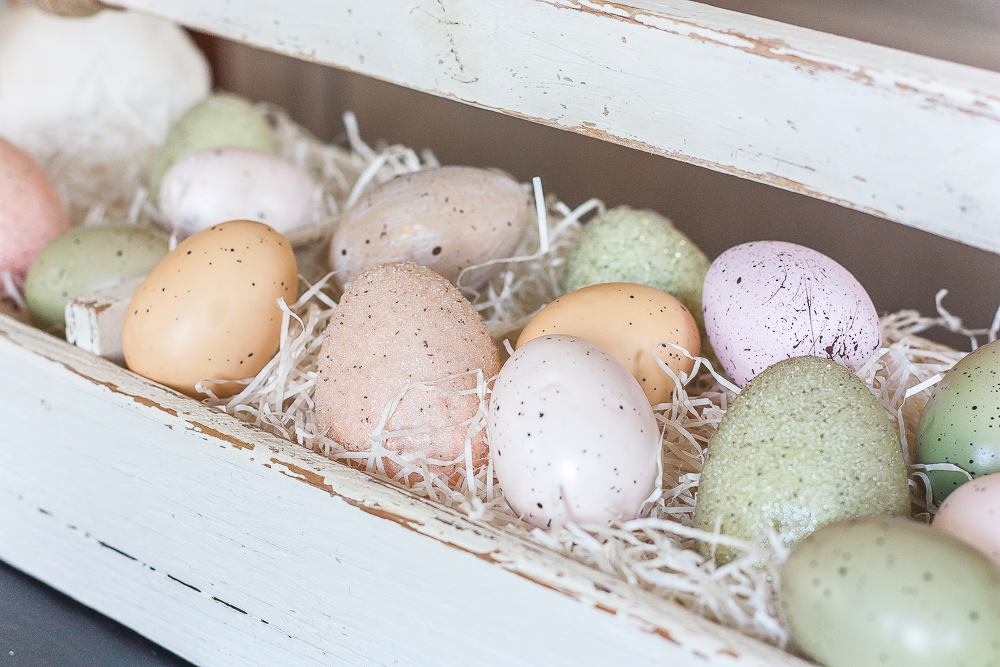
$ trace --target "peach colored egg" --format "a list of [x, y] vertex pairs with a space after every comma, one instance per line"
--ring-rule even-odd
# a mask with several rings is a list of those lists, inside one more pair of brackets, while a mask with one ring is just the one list
[[[255, 376], [278, 351], [282, 317], [277, 301], [280, 297], [290, 304], [296, 302], [298, 277], [295, 257], [289, 241], [265, 224], [241, 219], [216, 225], [191, 236], [159, 262], [147, 276], [132, 299], [124, 325], [122, 342], [126, 363], [132, 371], [194, 397], [200, 396], [194, 385], [203, 379], [238, 380]], [[242, 389], [242, 385], [224, 382], [208, 385], [217, 396], [230, 396]]]
[[696, 357], [700, 352], [700, 335], [694, 317], [676, 298], [656, 288], [632, 283], [601, 283], [569, 292], [540, 310], [525, 327], [517, 341], [517, 350], [529, 341], [544, 335], [563, 334], [578, 337], [597, 344], [628, 369], [639, 383], [652, 406], [669, 400], [675, 383], [659, 366], [659, 358], [676, 374], [692, 371], [694, 361], [666, 343], [677, 345]]
[[961, 485], [947, 497], [935, 517], [932, 525], [960, 539], [981, 551], [1000, 566], [1000, 473], [992, 473], [978, 478]]
[[8, 271], [22, 277], [37, 253], [49, 242], [69, 228], [68, 216], [52, 181], [43, 169], [29, 154], [5, 140], [0, 139], [0, 271]]
[[[387, 405], [410, 383], [431, 382], [456, 375], [460, 376], [438, 386], [454, 391], [476, 388], [476, 369], [481, 369], [486, 380], [498, 373], [500, 368], [497, 350], [479, 315], [458, 289], [434, 271], [410, 262], [377, 265], [356, 278], [345, 293], [324, 335], [315, 398], [317, 423], [329, 429], [327, 435], [351, 451], [366, 451]], [[477, 415], [480, 403], [477, 395], [410, 389], [403, 395], [385, 430], [428, 428], [434, 432], [390, 438], [383, 443], [386, 448], [403, 455], [421, 451], [429, 458], [452, 463], [437, 466], [436, 471], [448, 475], [465, 467], [467, 428], [461, 424]], [[471, 441], [474, 469], [484, 464], [489, 454], [482, 430]], [[385, 471], [391, 476], [401, 471], [398, 465], [385, 458]], [[359, 467], [365, 467], [367, 460], [359, 460]]]

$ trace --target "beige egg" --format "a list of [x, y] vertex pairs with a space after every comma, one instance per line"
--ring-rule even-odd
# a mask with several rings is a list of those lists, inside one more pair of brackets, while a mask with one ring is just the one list
[[700, 336], [694, 319], [688, 310], [674, 297], [655, 288], [631, 283], [604, 283], [583, 288], [570, 292], [549, 304], [535, 315], [521, 333], [515, 349], [542, 335], [563, 334], [585, 339], [598, 345], [629, 370], [640, 384], [646, 396], [653, 405], [669, 401], [675, 383], [658, 365], [657, 356], [675, 373], [692, 371], [694, 362], [675, 349], [663, 343], [671, 343], [685, 349], [693, 356], [700, 354]]
[[47, 244], [69, 228], [68, 216], [52, 181], [38, 163], [27, 152], [0, 138], [0, 271], [9, 271], [16, 276], [23, 276], [37, 253]]
[[[379, 265], [359, 276], [345, 293], [324, 335], [315, 398], [317, 423], [330, 429], [326, 434], [353, 452], [370, 449], [368, 442], [382, 418], [385, 407], [410, 383], [429, 382], [460, 375], [438, 386], [455, 391], [477, 387], [476, 369], [481, 369], [486, 380], [500, 372], [497, 351], [478, 313], [454, 286], [430, 269], [409, 262]], [[467, 428], [459, 424], [475, 416], [479, 408], [478, 396], [410, 389], [403, 396], [384, 429], [390, 431], [426, 427], [435, 432], [390, 438], [383, 443], [387, 449], [403, 454], [422, 451], [430, 458], [457, 463], [436, 467], [437, 472], [448, 475], [463, 468]], [[489, 456], [483, 431], [472, 439], [472, 455], [475, 468], [484, 464]], [[385, 471], [391, 476], [399, 472], [399, 466], [385, 459]]]
[[[337, 272], [335, 279], [342, 289], [368, 268], [385, 262], [410, 261], [429, 267], [455, 284], [462, 270], [498, 258], [512, 256], [534, 216], [530, 196], [515, 179], [503, 171], [460, 166], [445, 166], [398, 177], [373, 189], [343, 214], [333, 237], [330, 249], [330, 264]], [[479, 290], [504, 267], [500, 263], [468, 272], [462, 278], [461, 287]]]
[[[240, 219], [213, 226], [188, 238], [156, 265], [140, 286], [132, 300], [122, 333], [125, 361], [132, 371], [197, 398], [196, 383], [205, 379], [238, 380], [255, 376], [278, 351], [282, 313], [276, 302], [281, 297], [290, 305], [296, 301], [298, 277], [295, 256], [287, 240], [265, 224]], [[210, 383], [206, 386], [220, 396], [230, 396], [244, 388], [237, 383]]]

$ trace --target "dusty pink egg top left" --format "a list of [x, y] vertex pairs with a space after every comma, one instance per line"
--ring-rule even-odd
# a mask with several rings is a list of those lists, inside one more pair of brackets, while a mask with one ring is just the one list
[[23, 277], [35, 255], [49, 242], [69, 227], [68, 216], [52, 181], [43, 169], [29, 154], [5, 140], [0, 139], [0, 271], [6, 270]]

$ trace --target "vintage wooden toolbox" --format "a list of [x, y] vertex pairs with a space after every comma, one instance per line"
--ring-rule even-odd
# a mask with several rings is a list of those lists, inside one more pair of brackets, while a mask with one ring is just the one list
[[[806, 661], [736, 633], [613, 577], [341, 465], [175, 393], [0, 314], [0, 558], [201, 665], [416, 664], [806, 665]], [[584, 0], [297, 0], [125, 0], [117, 3], [220, 36], [820, 198], [1000, 253], [1000, 74], [768, 21], [684, 0], [633, 0], [628, 5]]]

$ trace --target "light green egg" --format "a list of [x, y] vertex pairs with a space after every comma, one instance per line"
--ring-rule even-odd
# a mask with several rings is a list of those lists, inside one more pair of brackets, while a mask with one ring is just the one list
[[151, 190], [153, 201], [156, 201], [159, 185], [166, 171], [179, 159], [191, 153], [208, 148], [229, 147], [248, 148], [274, 154], [277, 150], [277, 144], [267, 120], [256, 110], [250, 101], [240, 96], [228, 93], [218, 93], [211, 95], [187, 111], [171, 128], [154, 164], [151, 177]]
[[674, 227], [670, 220], [651, 210], [640, 210], [622, 206], [607, 211], [585, 224], [567, 258], [564, 279], [564, 293], [595, 284], [618, 282], [630, 282], [654, 287], [674, 296], [692, 313], [701, 332], [703, 355], [714, 359], [705, 331], [702, 307], [702, 287], [710, 262], [706, 255], [683, 233]]
[[27, 273], [25, 289], [25, 298], [30, 312], [35, 320], [44, 326], [57, 328], [65, 324], [64, 313], [67, 302], [74, 297], [118, 284], [146, 274], [168, 253], [168, 240], [148, 230], [131, 226], [94, 226], [72, 229], [53, 240], [36, 256]]
[[[821, 526], [845, 518], [877, 514], [908, 516], [910, 511], [907, 475], [898, 436], [887, 413], [869, 389], [853, 372], [829, 360], [806, 356], [788, 359], [773, 365], [751, 380], [729, 407], [709, 445], [699, 485], [694, 523], [697, 528], [712, 531], [720, 519], [722, 533], [750, 541], [758, 535], [762, 523], [771, 524], [787, 546], [796, 543]], [[739, 553], [732, 548], [719, 548], [716, 559], [726, 563]], [[710, 547], [702, 543], [699, 548], [707, 555]]]
[[827, 667], [981, 667], [1000, 665], [1000, 572], [985, 555], [944, 532], [910, 520], [885, 517], [867, 517], [836, 522], [818, 530], [795, 547], [781, 570], [780, 601], [794, 640], [808, 656]]
[[[932, 397], [925, 407], [916, 432], [916, 458], [921, 464], [952, 463], [969, 472], [973, 477], [1000, 472], [1000, 340], [980, 347], [959, 361], [935, 388]], [[942, 502], [954, 489], [969, 480], [962, 472], [940, 471], [927, 471], [935, 501]]]

